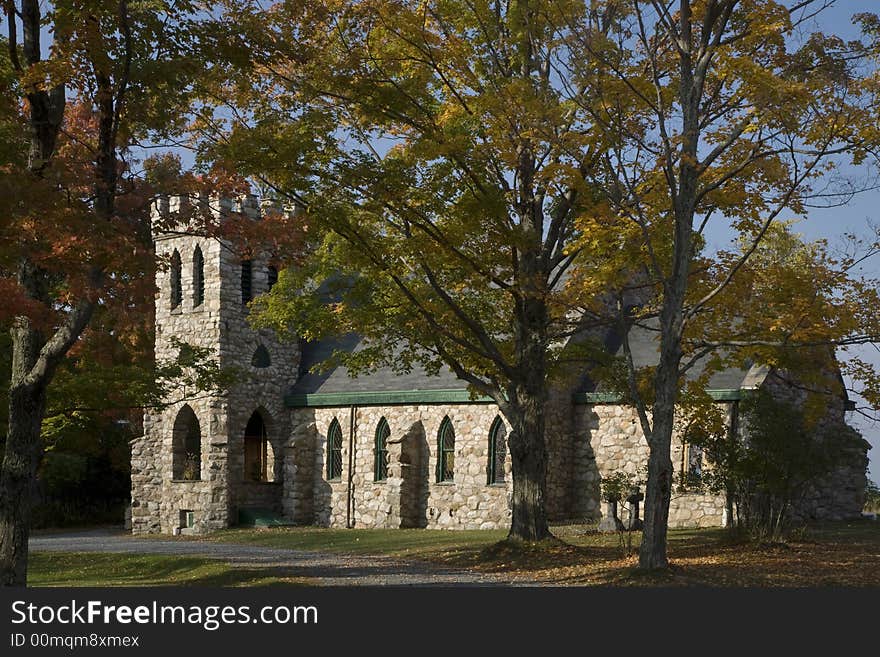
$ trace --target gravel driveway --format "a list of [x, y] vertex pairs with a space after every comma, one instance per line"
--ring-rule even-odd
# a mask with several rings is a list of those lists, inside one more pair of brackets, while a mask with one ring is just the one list
[[223, 543], [133, 537], [123, 530], [97, 529], [93, 530], [32, 535], [29, 544], [31, 550], [39, 552], [92, 552], [195, 556], [222, 560], [233, 566], [278, 568], [287, 577], [303, 578], [318, 586], [408, 585], [457, 586], [484, 586], [509, 584], [504, 578], [460, 569], [449, 569], [422, 562], [409, 561], [383, 556], [346, 555]]

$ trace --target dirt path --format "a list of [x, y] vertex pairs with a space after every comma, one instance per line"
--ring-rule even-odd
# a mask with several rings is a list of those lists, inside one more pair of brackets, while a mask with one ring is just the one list
[[83, 531], [52, 533], [32, 535], [29, 545], [33, 552], [89, 552], [195, 556], [221, 560], [235, 567], [255, 567], [276, 569], [286, 577], [302, 578], [315, 586], [359, 586], [380, 585], [403, 586], [485, 586], [509, 584], [509, 580], [496, 576], [459, 569], [444, 568], [427, 563], [374, 555], [349, 555], [209, 542], [136, 538], [121, 530], [98, 529]]

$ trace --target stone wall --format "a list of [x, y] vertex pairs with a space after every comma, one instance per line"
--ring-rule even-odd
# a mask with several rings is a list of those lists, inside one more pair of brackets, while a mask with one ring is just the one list
[[[170, 533], [181, 526], [181, 511], [192, 511], [194, 515], [194, 532], [199, 533], [219, 529], [228, 526], [227, 503], [227, 467], [225, 407], [220, 399], [196, 399], [188, 402], [175, 404], [162, 411], [147, 413], [144, 420], [145, 436], [132, 443], [132, 533]], [[187, 407], [192, 410], [198, 421], [201, 439], [200, 470], [198, 478], [194, 480], [175, 479], [173, 465], [173, 438], [175, 421]]]
[[578, 469], [582, 464], [577, 461], [575, 449], [576, 445], [575, 417], [572, 411], [571, 393], [567, 388], [551, 390], [545, 410], [545, 437], [547, 448], [547, 484], [546, 501], [548, 520], [555, 522], [580, 522], [583, 518], [581, 510], [575, 505], [574, 500], [579, 491], [577, 487], [585, 482]]
[[[505, 460], [505, 483], [488, 485], [489, 431], [498, 413], [496, 406], [489, 404], [427, 404], [415, 406], [371, 406], [355, 408], [351, 490], [352, 501], [351, 520], [356, 527], [421, 527], [475, 529], [504, 528], [509, 525], [509, 501], [512, 488], [509, 454]], [[292, 419], [294, 444], [313, 442], [314, 502], [314, 522], [324, 526], [345, 526], [347, 514], [350, 408], [294, 409]], [[455, 432], [455, 468], [453, 482], [438, 482], [436, 478], [438, 434], [444, 416], [449, 417]], [[343, 430], [343, 474], [339, 481], [327, 481], [327, 432], [335, 417]], [[375, 431], [382, 416], [390, 427], [388, 478], [383, 481], [374, 481]], [[295, 505], [299, 497], [293, 494], [285, 497], [285, 506]]]
[[[770, 372], [763, 383], [762, 388], [768, 391], [776, 398], [803, 410], [809, 404], [808, 397], [816, 394], [821, 395], [821, 401], [825, 406], [825, 413], [810, 425], [815, 437], [820, 440], [827, 436], [841, 441], [841, 451], [838, 464], [827, 476], [819, 478], [814, 484], [806, 487], [801, 497], [795, 501], [794, 518], [801, 521], [826, 520], [838, 520], [859, 518], [865, 502], [869, 443], [854, 429], [846, 424], [846, 393], [836, 369], [830, 369], [823, 378], [810, 382], [800, 381], [793, 373], [775, 370]], [[823, 355], [827, 358], [827, 354], [818, 353], [814, 362], [820, 362]]]
[[[647, 465], [649, 450], [634, 408], [617, 404], [574, 405], [576, 435], [574, 453], [575, 469], [573, 477], [573, 506], [587, 522], [601, 519], [601, 510], [599, 506], [601, 479], [619, 471], [633, 475], [638, 479], [644, 479], [644, 469]], [[671, 527], [699, 527], [720, 526], [724, 524], [724, 496], [673, 492], [670, 507], [669, 523]], [[674, 468], [681, 468], [683, 463], [683, 447], [679, 435], [673, 435], [672, 460]]]

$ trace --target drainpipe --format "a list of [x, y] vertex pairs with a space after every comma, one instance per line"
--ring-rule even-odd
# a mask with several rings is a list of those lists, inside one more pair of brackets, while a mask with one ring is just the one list
[[354, 431], [356, 407], [352, 404], [350, 407], [350, 417], [348, 457], [347, 492], [346, 527], [350, 529], [353, 527], [352, 513], [353, 501], [353, 465], [354, 443]]
[[[733, 400], [731, 406], [731, 415], [728, 440], [732, 442], [739, 440], [739, 400]], [[736, 524], [733, 513], [733, 497], [729, 485], [725, 485], [725, 503], [727, 518], [727, 527], [732, 527]]]

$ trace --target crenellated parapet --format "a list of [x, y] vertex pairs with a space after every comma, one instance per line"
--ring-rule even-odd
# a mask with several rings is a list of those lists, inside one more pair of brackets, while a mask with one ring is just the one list
[[189, 232], [199, 232], [212, 223], [221, 223], [232, 216], [242, 216], [258, 221], [270, 215], [280, 215], [291, 218], [302, 214], [302, 208], [299, 204], [283, 203], [275, 199], [265, 198], [261, 199], [253, 193], [232, 197], [201, 193], [199, 194], [172, 194], [159, 196], [150, 205], [153, 240], [163, 239], [170, 235]]

